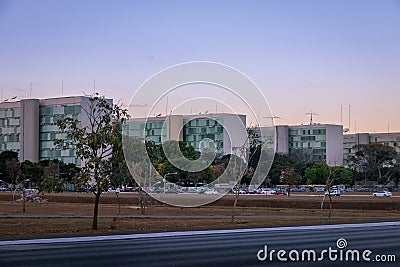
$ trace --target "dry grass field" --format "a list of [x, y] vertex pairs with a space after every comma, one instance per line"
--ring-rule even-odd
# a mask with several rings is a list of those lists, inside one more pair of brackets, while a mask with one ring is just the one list
[[137, 193], [119, 193], [120, 213], [118, 217], [119, 205], [115, 194], [105, 192], [101, 197], [101, 202], [99, 214], [99, 231], [90, 231], [93, 208], [93, 195], [89, 193], [71, 193], [45, 194], [41, 196], [49, 202], [45, 203], [26, 203], [26, 212], [22, 212], [22, 203], [12, 201], [12, 193], [3, 191], [0, 195], [0, 239], [52, 236], [62, 236], [74, 234], [124, 233], [204, 229], [212, 229], [254, 227], [261, 227], [358, 222], [367, 222], [396, 220], [400, 219], [400, 197], [383, 197], [375, 198], [367, 194], [333, 197], [332, 216], [328, 219], [328, 197], [323, 209], [321, 209], [322, 196], [309, 195], [275, 196], [247, 195], [240, 195], [234, 221], [231, 220], [234, 195], [228, 195], [210, 205], [194, 208], [181, 208], [168, 206], [150, 199], [144, 215], [139, 208], [139, 199]]

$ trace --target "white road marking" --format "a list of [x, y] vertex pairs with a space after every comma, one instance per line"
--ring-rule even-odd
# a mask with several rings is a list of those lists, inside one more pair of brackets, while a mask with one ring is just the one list
[[182, 236], [204, 235], [215, 234], [249, 233], [256, 232], [267, 232], [284, 231], [307, 230], [341, 229], [348, 228], [376, 227], [387, 226], [400, 226], [400, 221], [395, 221], [393, 222], [361, 223], [357, 224], [344, 224], [324, 225], [302, 226], [279, 227], [271, 228], [260, 228], [240, 229], [218, 230], [189, 231], [177, 232], [164, 232], [156, 233], [134, 234], [119, 235], [97, 236], [71, 237], [63, 238], [40, 239], [22, 240], [16, 240], [0, 241], [0, 246], [17, 245], [45, 244], [58, 243], [68, 243], [81, 242], [98, 241], [121, 240], [133, 239], [148, 238], [173, 237]]

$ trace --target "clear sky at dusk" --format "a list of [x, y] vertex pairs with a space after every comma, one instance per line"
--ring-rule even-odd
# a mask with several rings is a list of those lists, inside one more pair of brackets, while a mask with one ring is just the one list
[[275, 122], [282, 124], [308, 123], [309, 118], [304, 113], [311, 110], [321, 114], [315, 117], [315, 121], [323, 123], [340, 123], [340, 106], [343, 105], [343, 124], [348, 127], [348, 106], [351, 105], [351, 131], [386, 132], [389, 124], [391, 131], [400, 131], [400, 1], [392, 0], [269, 1], [88, 1], [0, 0], [0, 85], [3, 99], [12, 97], [27, 98], [32, 84], [32, 98], [61, 97], [61, 82], [64, 81], [64, 95], [81, 95], [83, 91], [89, 93], [93, 91], [93, 81], [96, 80], [96, 89], [107, 96], [127, 103], [140, 85], [153, 74], [169, 66], [189, 61], [214, 61], [229, 65], [245, 73], [260, 87], [270, 104], [273, 113], [283, 118]]

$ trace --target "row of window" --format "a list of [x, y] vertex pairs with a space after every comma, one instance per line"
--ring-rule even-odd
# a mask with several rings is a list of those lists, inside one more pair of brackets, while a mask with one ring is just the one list
[[303, 148], [320, 147], [326, 147], [326, 142], [289, 142], [289, 147], [296, 148]]
[[295, 136], [296, 135], [325, 135], [326, 133], [326, 129], [301, 129], [297, 130], [289, 130], [289, 135]]
[[20, 108], [11, 108], [7, 109], [0, 109], [0, 118], [19, 118], [20, 116]]
[[192, 127], [190, 126], [194, 127], [211, 126], [216, 126], [221, 124], [218, 121], [210, 119], [194, 119], [186, 122], [184, 122], [185, 126]]
[[47, 106], [41, 106], [39, 109], [39, 114], [43, 116], [43, 115], [47, 116], [60, 115], [64, 115], [69, 114], [76, 115], [80, 113], [81, 111], [81, 105], [51, 105]]

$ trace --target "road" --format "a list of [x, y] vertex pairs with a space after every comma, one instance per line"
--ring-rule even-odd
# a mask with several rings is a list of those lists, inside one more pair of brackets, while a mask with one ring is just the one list
[[[310, 250], [316, 250], [316, 258], [324, 258], [323, 266], [350, 266], [356, 264], [363, 266], [399, 266], [400, 256], [400, 222], [354, 224], [288, 227], [223, 230], [137, 234], [127, 235], [95, 236], [49, 239], [18, 240], [0, 241], [0, 266], [147, 266], [271, 266], [321, 266], [322, 262], [309, 262]], [[286, 251], [285, 255], [281, 254], [281, 258], [295, 259], [297, 250], [300, 261], [303, 254], [307, 261], [291, 262], [281, 262], [276, 255], [278, 250]], [[360, 262], [346, 261], [345, 254], [351, 260], [357, 248], [360, 258]], [[265, 255], [265, 248], [269, 257], [272, 250], [276, 250], [271, 259], [262, 259]], [[391, 261], [383, 263], [373, 260], [386, 259]], [[371, 262], [365, 261], [362, 257], [362, 253]], [[335, 261], [329, 260], [335, 256], [339, 257]], [[329, 255], [322, 250], [331, 250]], [[342, 260], [339, 259], [342, 252]], [[343, 239], [338, 243], [338, 239]]]

